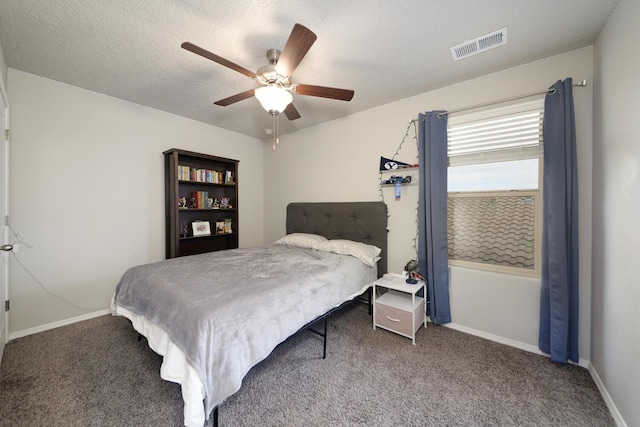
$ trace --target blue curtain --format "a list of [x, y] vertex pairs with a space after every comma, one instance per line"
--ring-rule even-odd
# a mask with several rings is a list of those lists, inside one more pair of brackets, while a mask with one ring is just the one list
[[579, 287], [578, 266], [578, 211], [577, 198], [578, 194], [574, 108], [572, 90], [572, 78], [554, 83], [545, 99], [543, 128], [544, 152], [542, 263], [539, 347], [544, 352], [550, 355], [553, 362], [566, 363], [568, 359], [578, 363], [578, 293]]
[[418, 259], [422, 275], [426, 276], [429, 302], [427, 312], [433, 322], [439, 324], [451, 322], [449, 299], [448, 250], [447, 229], [447, 115], [437, 116], [444, 111], [434, 111], [419, 115], [418, 135], [419, 139], [419, 195], [418, 218], [419, 227], [418, 246]]

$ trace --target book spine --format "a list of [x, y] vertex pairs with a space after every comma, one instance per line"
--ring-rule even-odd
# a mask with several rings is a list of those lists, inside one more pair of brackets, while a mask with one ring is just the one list
[[198, 191], [190, 193], [190, 197], [194, 200], [194, 204], [195, 204], [194, 208], [198, 209], [202, 209], [206, 207], [206, 201], [208, 196], [208, 192]]

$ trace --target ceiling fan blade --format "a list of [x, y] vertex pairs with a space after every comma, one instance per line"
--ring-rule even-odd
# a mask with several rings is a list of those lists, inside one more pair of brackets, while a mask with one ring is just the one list
[[256, 76], [255, 73], [245, 68], [230, 61], [215, 54], [204, 49], [189, 42], [185, 42], [180, 46], [183, 48], [215, 62], [227, 67], [231, 69], [247, 76], [253, 79]]
[[303, 84], [295, 84], [291, 86], [291, 92], [301, 95], [314, 96], [339, 100], [350, 101], [353, 97], [355, 92], [352, 90], [334, 88]]
[[279, 74], [283, 76], [291, 76], [296, 68], [313, 44], [317, 38], [316, 34], [302, 25], [296, 23], [294, 26], [276, 65], [276, 69]]
[[254, 96], [254, 90], [252, 89], [229, 97], [215, 102], [214, 104], [216, 105], [223, 106], [227, 106], [232, 104]]
[[301, 116], [293, 104], [294, 103], [290, 103], [285, 109], [284, 112], [288, 119], [291, 120], [295, 120], [300, 118]]

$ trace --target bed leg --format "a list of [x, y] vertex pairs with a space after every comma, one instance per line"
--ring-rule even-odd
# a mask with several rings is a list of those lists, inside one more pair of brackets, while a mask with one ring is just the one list
[[213, 420], [213, 427], [218, 427], [218, 407], [216, 406], [213, 410], [213, 416], [212, 414]]
[[327, 324], [328, 320], [326, 315], [324, 318], [324, 335], [323, 354], [323, 359], [326, 359], [327, 338]]

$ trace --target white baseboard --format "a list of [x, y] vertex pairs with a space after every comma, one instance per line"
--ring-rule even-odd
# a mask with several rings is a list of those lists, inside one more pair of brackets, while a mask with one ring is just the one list
[[588, 369], [602, 396], [608, 408], [618, 427], [628, 427], [618, 409], [599, 376], [597, 372], [590, 362]]
[[8, 341], [49, 330], [68, 325], [112, 313], [110, 309], [102, 310], [75, 317], [62, 320], [15, 332], [9, 334]]

